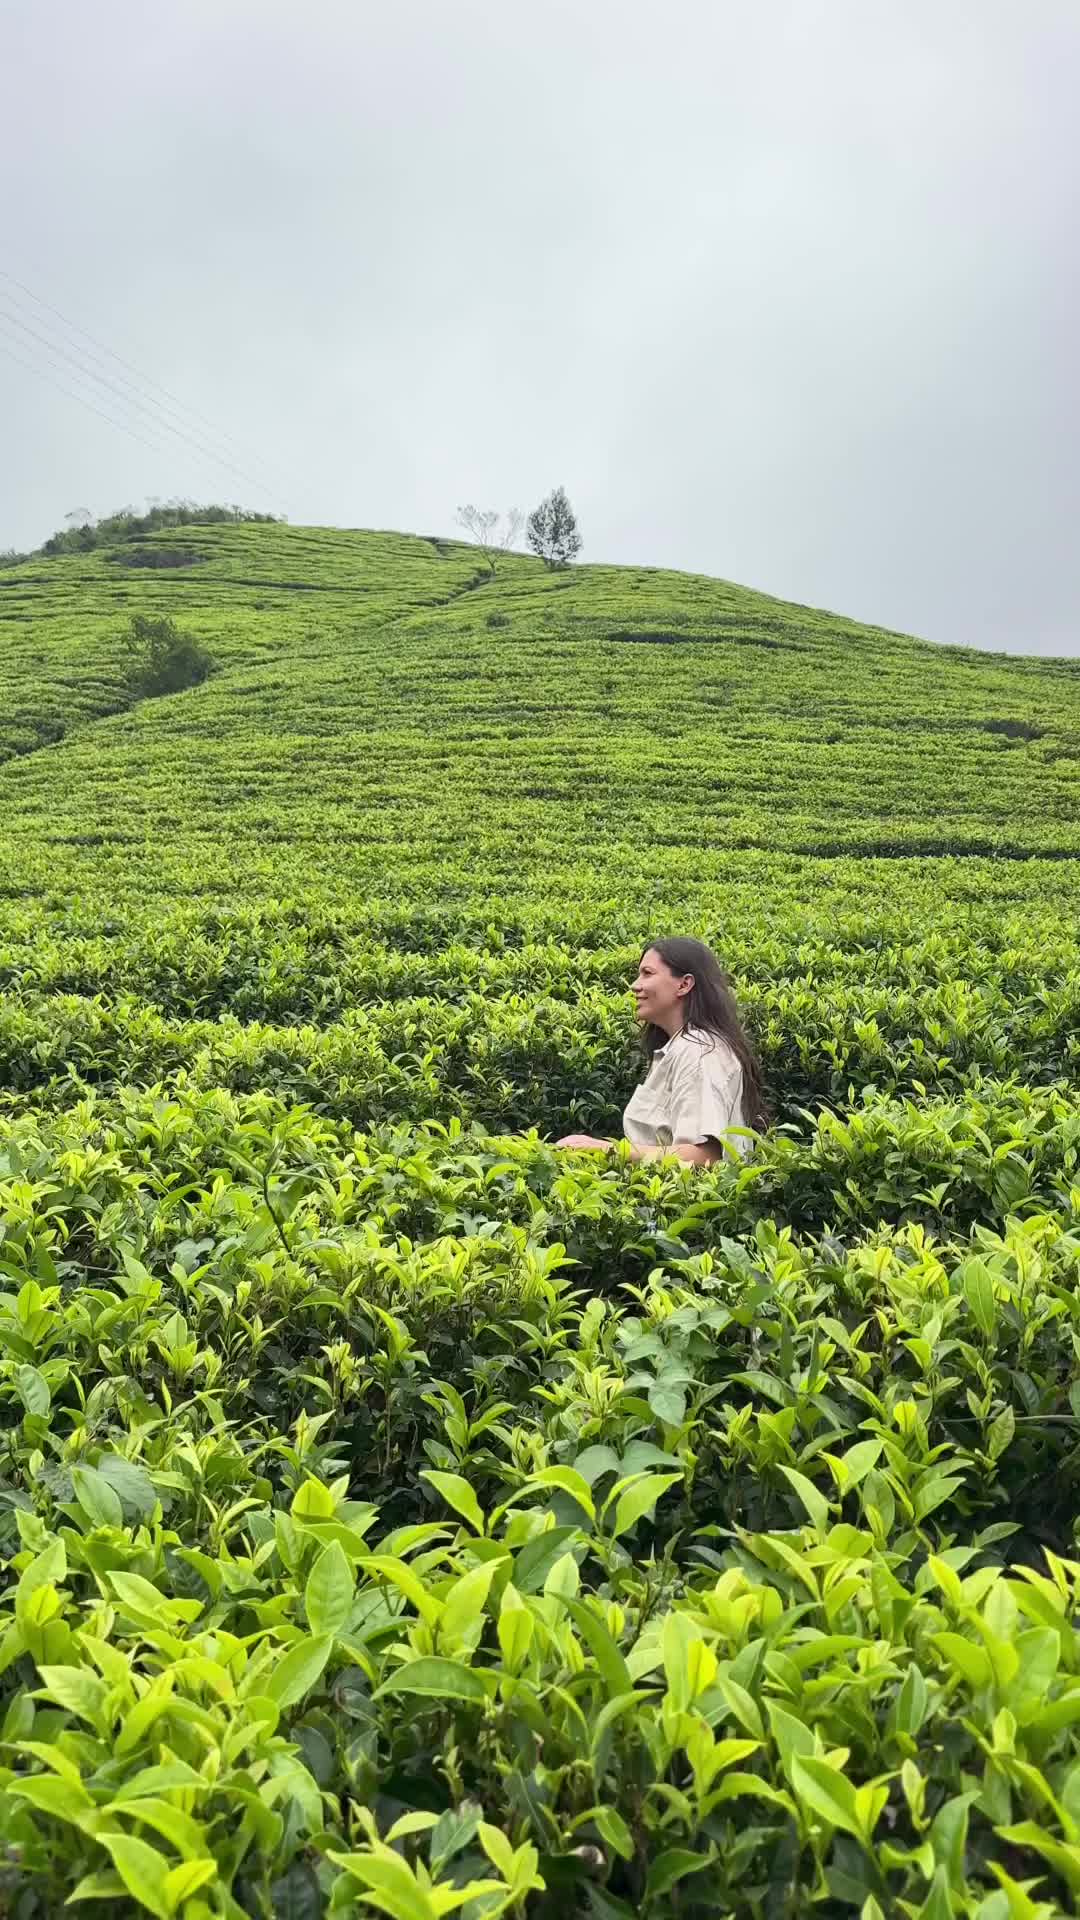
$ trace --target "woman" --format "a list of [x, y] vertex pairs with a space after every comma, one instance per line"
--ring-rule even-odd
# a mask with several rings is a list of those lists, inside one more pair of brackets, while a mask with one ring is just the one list
[[[745, 1156], [751, 1143], [743, 1129], [761, 1130], [766, 1124], [761, 1072], [753, 1045], [742, 1027], [731, 988], [712, 949], [694, 938], [674, 938], [655, 941], [643, 955], [633, 988], [649, 1070], [624, 1111], [624, 1130], [634, 1161], [673, 1155], [690, 1164], [708, 1166], [723, 1158], [726, 1149]], [[558, 1141], [559, 1147], [606, 1150], [614, 1142], [574, 1133]]]

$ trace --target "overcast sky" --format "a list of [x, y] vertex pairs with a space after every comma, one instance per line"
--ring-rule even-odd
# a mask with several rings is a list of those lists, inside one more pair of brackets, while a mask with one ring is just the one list
[[[592, 559], [693, 568], [942, 641], [1080, 654], [1080, 480], [1077, 461], [1080, 10], [1071, 0], [460, 0], [185, 0], [170, 9], [135, 0], [0, 0], [0, 546], [37, 544], [77, 506], [97, 512], [176, 494], [270, 506], [297, 521], [449, 533], [458, 503], [531, 505], [555, 483], [568, 488]], [[226, 456], [243, 477], [166, 430], [165, 419]], [[29, 297], [31, 291], [95, 338], [95, 346]], [[143, 438], [90, 412], [75, 393]]]

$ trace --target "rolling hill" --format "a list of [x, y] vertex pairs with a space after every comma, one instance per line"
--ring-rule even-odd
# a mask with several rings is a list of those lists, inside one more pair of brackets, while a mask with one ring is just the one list
[[[128, 1915], [483, 1914], [697, 1916], [1042, 1916], [1073, 1909], [1080, 1886], [1080, 1454], [1079, 677], [1073, 664], [941, 648], [704, 577], [592, 565], [554, 573], [515, 555], [489, 578], [475, 550], [436, 537], [207, 523], [0, 570], [0, 1830], [0, 1914], [52, 1915], [78, 1886]], [[676, 930], [708, 938], [730, 968], [762, 1051], [775, 1123], [747, 1163], [705, 1171], [555, 1153], [549, 1142], [575, 1126], [614, 1134], [638, 1071], [626, 985], [649, 938]], [[129, 704], [121, 634], [132, 613], [168, 614], [209, 649], [216, 670], [189, 691]]]

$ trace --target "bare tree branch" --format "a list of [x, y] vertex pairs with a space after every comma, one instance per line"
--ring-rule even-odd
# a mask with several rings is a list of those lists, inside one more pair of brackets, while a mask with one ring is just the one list
[[517, 507], [509, 509], [505, 516], [505, 525], [499, 526], [504, 517], [497, 509], [480, 509], [470, 504], [457, 508], [456, 522], [470, 536], [481, 551], [491, 574], [496, 572], [497, 554], [509, 551], [518, 540], [525, 518]]

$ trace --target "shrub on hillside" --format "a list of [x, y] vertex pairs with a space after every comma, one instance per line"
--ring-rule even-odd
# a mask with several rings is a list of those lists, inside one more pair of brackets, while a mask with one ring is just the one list
[[131, 698], [139, 699], [169, 694], [198, 684], [208, 678], [213, 666], [211, 656], [199, 642], [178, 628], [171, 618], [140, 614], [133, 616], [124, 638], [127, 661], [127, 681]]

